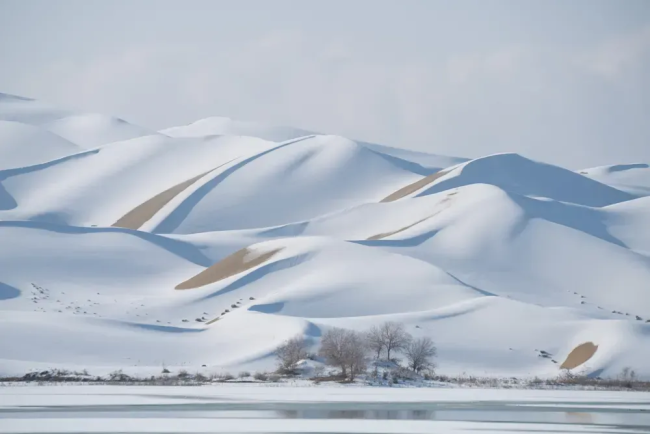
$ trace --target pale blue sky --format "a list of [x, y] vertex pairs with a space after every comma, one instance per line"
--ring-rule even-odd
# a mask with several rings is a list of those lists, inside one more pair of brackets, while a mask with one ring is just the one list
[[102, 111], [154, 129], [187, 123], [211, 115], [284, 124], [401, 147], [469, 157], [509, 151], [573, 168], [625, 162], [650, 162], [650, 0], [568, 0], [340, 1], [272, 0], [246, 1], [92, 0], [62, 1], [0, 0], [0, 92], [19, 94], [87, 111]]

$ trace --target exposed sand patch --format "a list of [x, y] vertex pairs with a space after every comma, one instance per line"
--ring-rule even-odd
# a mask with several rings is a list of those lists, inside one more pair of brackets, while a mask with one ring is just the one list
[[380, 201], [381, 203], [386, 202], [391, 202], [399, 199], [418, 190], [431, 183], [448, 173], [446, 170], [442, 170], [431, 175], [425, 177], [394, 192]]
[[234, 253], [204, 270], [200, 273], [185, 281], [177, 285], [175, 289], [179, 290], [192, 289], [211, 284], [243, 272], [263, 263], [271, 258], [278, 252], [282, 250], [282, 248], [275, 249], [267, 252], [261, 253], [249, 250], [247, 247]]
[[377, 234], [366, 239], [368, 240], [379, 240], [404, 231], [424, 221], [432, 217], [433, 216], [429, 216], [419, 220], [412, 224], [406, 226], [394, 231], [383, 233]]
[[565, 361], [561, 364], [560, 369], [573, 369], [583, 364], [593, 357], [599, 347], [591, 342], [587, 342], [577, 346], [570, 352]]
[[[439, 210], [428, 216], [413, 223], [397, 230], [378, 234], [367, 238], [367, 240], [379, 240], [404, 231], [437, 215], [449, 206], [447, 206]], [[453, 191], [448, 193], [446, 197], [440, 201], [438, 205], [441, 205], [449, 202], [452, 200], [452, 196], [456, 195], [459, 192]]]
[[181, 192], [190, 186], [199, 179], [209, 173], [208, 171], [174, 186], [160, 193], [139, 205], [127, 213], [115, 222], [112, 226], [136, 230], [140, 228], [145, 222], [149, 220], [168, 203]]

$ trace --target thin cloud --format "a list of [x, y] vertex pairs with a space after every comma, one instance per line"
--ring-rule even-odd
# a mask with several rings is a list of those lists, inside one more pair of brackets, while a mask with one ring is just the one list
[[[609, 160], [621, 154], [622, 149], [600, 130], [612, 108], [639, 111], [621, 91], [606, 85], [595, 86], [587, 78], [595, 71], [616, 81], [620, 71], [647, 68], [650, 33], [647, 27], [632, 35], [623, 35], [574, 53], [559, 47], [544, 47], [519, 43], [492, 49], [447, 55], [400, 58], [390, 51], [375, 57], [340, 38], [316, 39], [306, 32], [292, 31], [273, 32], [258, 38], [206, 48], [184, 44], [135, 46], [125, 50], [98, 55], [89, 59], [53, 63], [25, 76], [22, 84], [28, 94], [88, 110], [104, 111], [150, 127], [161, 128], [185, 123], [218, 114], [244, 120], [260, 120], [425, 151], [471, 157], [509, 151], [576, 168], [618, 162]], [[650, 126], [638, 126], [634, 134], [621, 134], [628, 142], [626, 161], [650, 161], [650, 147], [640, 145], [650, 138]], [[648, 85], [648, 79], [638, 75], [626, 86], [639, 89]], [[607, 97], [608, 106], [591, 102]]]

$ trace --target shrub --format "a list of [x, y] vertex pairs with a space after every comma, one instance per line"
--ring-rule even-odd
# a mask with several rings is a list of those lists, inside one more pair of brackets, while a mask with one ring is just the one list
[[295, 369], [286, 369], [282, 367], [280, 367], [274, 372], [277, 374], [281, 376], [294, 376], [298, 375], [298, 371]]
[[250, 372], [244, 371], [240, 372], [239, 371], [238, 377], [241, 378], [246, 378], [251, 376]]
[[319, 365], [314, 368], [313, 373], [314, 376], [319, 377], [323, 376], [325, 372], [325, 370], [324, 366]]
[[279, 382], [281, 378], [281, 376], [276, 374], [273, 374], [268, 376], [268, 380], [272, 382]]
[[128, 375], [124, 374], [122, 370], [120, 369], [109, 373], [109, 381], [112, 381], [121, 382], [130, 380], [130, 377]]
[[392, 378], [396, 379], [395, 378], [403, 380], [409, 380], [413, 381], [418, 379], [419, 378], [417, 374], [415, 372], [408, 369], [401, 367], [399, 367], [392, 370], [391, 373]]
[[254, 379], [260, 381], [267, 381], [268, 379], [268, 375], [265, 373], [260, 372], [256, 372], [254, 375]]

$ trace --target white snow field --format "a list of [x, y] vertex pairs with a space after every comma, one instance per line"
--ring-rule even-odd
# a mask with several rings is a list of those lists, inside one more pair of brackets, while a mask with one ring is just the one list
[[623, 164], [597, 167], [580, 171], [580, 173], [590, 178], [609, 185], [623, 191], [639, 196], [650, 196], [650, 164], [642, 163], [636, 164]]
[[201, 387], [63, 386], [0, 387], [0, 433], [201, 433], [428, 433], [529, 433], [533, 432], [558, 433], [646, 433], [650, 422], [650, 398], [647, 393], [629, 392], [500, 390], [425, 388], [304, 387], [224, 386]]
[[307, 336], [316, 351], [322, 331], [338, 326], [362, 331], [386, 321], [401, 321], [412, 335], [432, 337], [438, 348], [438, 373], [454, 375], [554, 377], [573, 348], [591, 342], [597, 350], [573, 371], [601, 377], [617, 376], [627, 366], [641, 378], [650, 379], [650, 188], [645, 163], [575, 172], [512, 154], [498, 154], [472, 160], [396, 149], [324, 134], [216, 118], [155, 132], [107, 116], [67, 111], [36, 101], [4, 94], [0, 96], [0, 376], [10, 376], [49, 368], [84, 369], [97, 376], [122, 368], [128, 374], [157, 375], [163, 366], [203, 373], [273, 370], [275, 346], [298, 333]]

